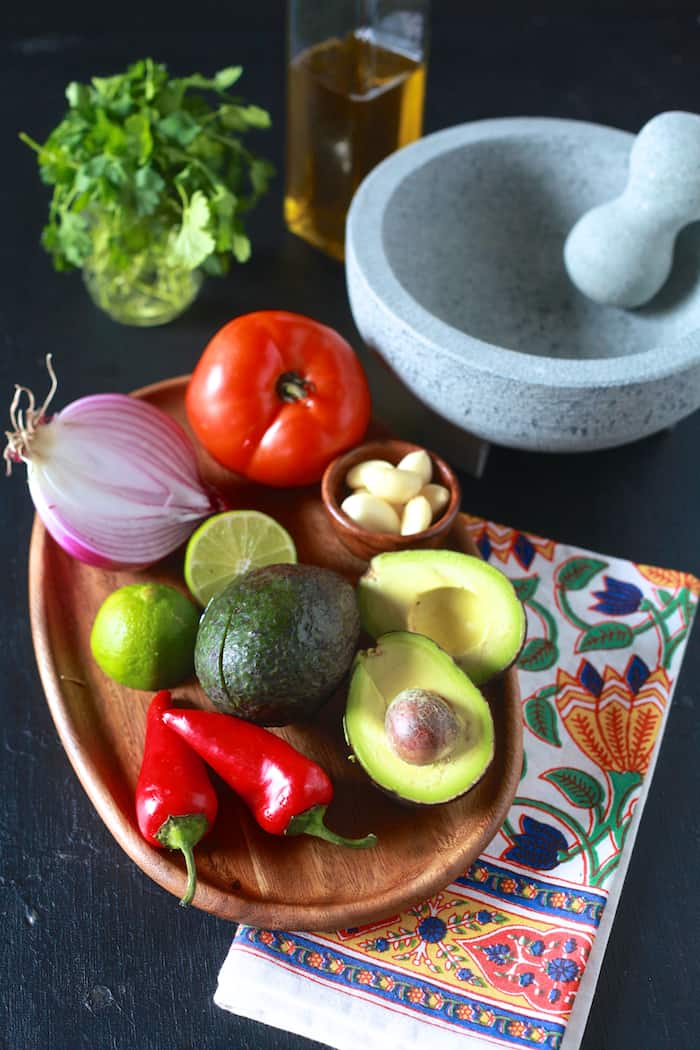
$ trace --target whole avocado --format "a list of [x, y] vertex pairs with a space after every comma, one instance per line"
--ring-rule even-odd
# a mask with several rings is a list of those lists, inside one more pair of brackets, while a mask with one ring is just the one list
[[341, 575], [317, 566], [285, 564], [262, 567], [239, 577], [209, 602], [201, 619], [195, 650], [195, 670], [202, 688], [219, 710], [265, 726], [279, 726], [310, 716], [333, 694], [350, 666], [359, 640], [360, 624], [354, 589]]

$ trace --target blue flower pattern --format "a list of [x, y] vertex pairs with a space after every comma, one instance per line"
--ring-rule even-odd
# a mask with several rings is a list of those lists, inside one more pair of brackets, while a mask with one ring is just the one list
[[[507, 943], [501, 942], [487, 946], [481, 949], [489, 961], [495, 965], [508, 967], [512, 963], [524, 962], [528, 954], [532, 959], [532, 969], [526, 969], [511, 977], [522, 990], [538, 985], [538, 975], [545, 975], [554, 986], [542, 987], [534, 994], [546, 995], [547, 1001], [553, 1005], [559, 1003], [564, 995], [569, 996], [569, 991], [561, 988], [579, 980], [581, 975], [581, 965], [568, 956], [580, 946], [574, 937], [569, 937], [562, 943], [556, 941], [548, 946], [542, 938], [530, 940], [521, 937], [518, 942], [523, 948], [525, 955], [521, 955], [519, 950], [516, 957]], [[472, 971], [462, 969], [456, 975], [461, 979], [468, 979], [472, 977]], [[549, 957], [551, 950], [558, 948], [567, 954]], [[507, 976], [511, 972], [507, 970], [499, 976]]]
[[492, 546], [485, 531], [477, 542], [482, 558], [486, 561], [488, 561], [492, 550]]
[[416, 932], [425, 941], [429, 943], [435, 943], [444, 939], [447, 929], [446, 923], [438, 917], [431, 915], [421, 920], [418, 924]]
[[483, 950], [489, 961], [498, 965], [503, 964], [511, 959], [511, 951], [509, 946], [504, 943], [497, 943], [497, 944], [486, 946]]
[[642, 591], [636, 585], [608, 576], [603, 576], [605, 590], [599, 591], [594, 591], [593, 596], [598, 600], [590, 609], [614, 616], [631, 614], [638, 611], [643, 595]]
[[560, 863], [558, 854], [567, 850], [568, 844], [563, 834], [557, 828], [525, 815], [521, 820], [521, 833], [513, 835], [514, 843], [504, 854], [505, 858], [537, 870], [552, 870]]
[[579, 967], [574, 960], [562, 957], [558, 957], [548, 961], [546, 965], [546, 971], [549, 977], [554, 981], [560, 981], [568, 983], [574, 981], [578, 975], [579, 971]]
[[524, 534], [520, 533], [513, 544], [513, 553], [525, 570], [528, 570], [535, 556], [535, 550], [533, 545]]
[[580, 683], [588, 692], [597, 697], [601, 695], [603, 688], [603, 680], [592, 664], [585, 660], [581, 664], [578, 674], [578, 679]]
[[645, 661], [635, 654], [629, 661], [625, 673], [626, 680], [634, 694], [637, 694], [651, 673], [649, 668]]

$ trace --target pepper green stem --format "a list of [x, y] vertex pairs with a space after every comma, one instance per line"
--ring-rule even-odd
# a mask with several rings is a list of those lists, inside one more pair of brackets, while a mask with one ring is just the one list
[[185, 858], [187, 873], [187, 883], [185, 893], [180, 902], [181, 907], [188, 906], [193, 899], [196, 887], [196, 868], [193, 853], [193, 849], [209, 829], [209, 824], [204, 814], [196, 813], [177, 816], [171, 816], [163, 823], [156, 834], [158, 841], [167, 848], [181, 850]]
[[330, 830], [324, 823], [324, 819], [327, 809], [327, 805], [316, 805], [292, 818], [284, 834], [293, 835], [307, 834], [318, 837], [335, 844], [357, 849], [370, 848], [376, 845], [377, 840], [376, 835], [371, 833], [362, 838], [356, 839], [350, 839], [339, 835]]

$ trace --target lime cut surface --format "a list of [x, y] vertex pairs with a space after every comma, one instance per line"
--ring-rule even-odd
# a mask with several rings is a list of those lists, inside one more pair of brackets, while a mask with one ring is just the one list
[[231, 581], [250, 570], [273, 564], [297, 563], [295, 546], [291, 536], [275, 519], [261, 512], [253, 510], [233, 510], [221, 513], [206, 520], [191, 536], [186, 551], [184, 569], [185, 581], [191, 593], [202, 606], [206, 605], [211, 598], [222, 591]]

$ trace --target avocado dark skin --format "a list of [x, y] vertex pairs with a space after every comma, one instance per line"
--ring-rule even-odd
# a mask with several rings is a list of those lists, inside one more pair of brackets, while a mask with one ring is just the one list
[[304, 565], [274, 565], [251, 571], [233, 582], [210, 601], [201, 619], [195, 651], [195, 671], [204, 691], [219, 710], [265, 726], [280, 726], [309, 717], [332, 695], [341, 682], [353, 658], [361, 630], [354, 589], [340, 574], [319, 567]]

